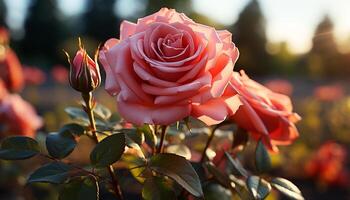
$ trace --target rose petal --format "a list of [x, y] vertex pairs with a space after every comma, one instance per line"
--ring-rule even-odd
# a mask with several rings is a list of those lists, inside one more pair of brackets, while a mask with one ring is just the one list
[[162, 107], [158, 105], [156, 106], [150, 106], [139, 104], [132, 104], [128, 102], [122, 101], [124, 100], [118, 98], [117, 103], [118, 101], [118, 110], [125, 120], [132, 122], [137, 125], [141, 125], [145, 123], [149, 124], [166, 125], [172, 124], [174, 121], [178, 121], [190, 115], [191, 109], [190, 104], [186, 105], [169, 105]]
[[[137, 77], [133, 71], [132, 64], [133, 66], [133, 61], [131, 57], [130, 49], [129, 40], [124, 40], [117, 45], [113, 46], [109, 51], [105, 53], [106, 59], [110, 66], [112, 71], [117, 78], [118, 83], [121, 84], [121, 82], [125, 83], [125, 87], [131, 90], [127, 91], [132, 91], [134, 95], [136, 95], [141, 101], [148, 102], [153, 102], [153, 99], [142, 90], [139, 83], [137, 81]], [[129, 97], [132, 94], [128, 94]]]
[[194, 64], [191, 70], [185, 74], [179, 79], [175, 82], [180, 83], [184, 83], [189, 81], [196, 77], [199, 73], [204, 71], [205, 67], [205, 66], [207, 63], [207, 56], [205, 55], [204, 57], [200, 59], [198, 63]]
[[125, 20], [121, 23], [120, 28], [120, 40], [123, 40], [129, 37], [129, 36], [134, 34], [136, 30], [136, 27], [137, 25], [131, 22]]
[[178, 95], [181, 93], [186, 92], [199, 90], [201, 88], [206, 87], [210, 87], [210, 84], [211, 76], [209, 73], [205, 75], [190, 83], [185, 84], [174, 87], [162, 88], [143, 83], [142, 85], [142, 89], [147, 93], [153, 95], [162, 95], [160, 96], [167, 95]]
[[157, 42], [159, 38], [164, 38], [169, 34], [174, 34], [178, 33], [178, 30], [170, 25], [165, 23], [163, 23], [155, 22], [154, 24], [153, 22], [145, 32], [143, 43], [143, 50], [147, 56], [147, 57], [151, 58], [155, 58], [155, 56], [153, 52], [151, 50], [151, 44]]
[[155, 86], [166, 87], [174, 87], [179, 86], [179, 84], [172, 82], [162, 80], [154, 76], [141, 67], [138, 63], [134, 62], [133, 66], [134, 66], [135, 73], [142, 79], [149, 82], [151, 84]]
[[228, 115], [229, 116], [235, 113], [241, 105], [241, 102], [237, 94], [234, 96], [226, 97], [222, 97], [214, 99], [211, 100], [203, 104], [199, 105], [193, 105], [192, 110], [191, 116], [192, 116], [202, 121], [207, 125], [209, 126], [220, 123], [226, 119]]
[[113, 38], [109, 40], [105, 43], [104, 48], [103, 50], [99, 52], [99, 60], [104, 68], [106, 72], [106, 75], [105, 88], [110, 94], [115, 95], [120, 92], [120, 87], [118, 83], [115, 79], [114, 75], [108, 62], [105, 54], [108, 50], [119, 42], [119, 40]]

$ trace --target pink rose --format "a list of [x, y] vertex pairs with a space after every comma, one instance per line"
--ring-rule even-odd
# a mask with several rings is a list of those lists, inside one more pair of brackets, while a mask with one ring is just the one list
[[153, 124], [168, 125], [189, 116], [197, 118], [209, 125], [220, 123], [229, 115], [233, 114], [238, 108], [240, 103], [237, 95], [232, 96], [226, 95], [225, 91], [233, 72], [233, 68], [239, 54], [238, 50], [231, 40], [231, 34], [227, 31], [218, 31], [211, 27], [195, 23], [185, 15], [172, 9], [163, 8], [158, 12], [149, 16], [139, 19], [136, 24], [126, 21], [121, 24], [120, 39], [109, 39], [100, 53], [100, 60], [106, 70], [106, 90], [112, 95], [116, 97], [118, 108], [121, 115], [127, 121], [139, 125], [145, 123]]
[[24, 84], [24, 78], [22, 68], [22, 66], [16, 54], [13, 50], [9, 48], [4, 48], [6, 49], [2, 52], [0, 48], [0, 77], [4, 82], [8, 90], [13, 91], [18, 91], [22, 89]]
[[26, 66], [23, 68], [24, 76], [26, 84], [36, 85], [40, 85], [44, 83], [46, 80], [46, 74], [42, 70], [37, 67], [27, 66]]
[[68, 83], [69, 71], [67, 68], [62, 65], [55, 65], [51, 70], [51, 75], [55, 82], [56, 81], [58, 83], [62, 84], [66, 84]]
[[2, 79], [0, 79], [0, 104], [2, 100], [3, 99], [7, 96], [8, 92]]
[[341, 99], [345, 96], [345, 92], [343, 87], [339, 84], [331, 84], [329, 85], [325, 85], [316, 87], [314, 90], [314, 97], [319, 100], [321, 101], [328, 102], [332, 102], [337, 101]]
[[9, 35], [8, 30], [4, 27], [0, 27], [0, 45], [3, 45], [8, 43], [9, 39]]
[[292, 105], [289, 97], [272, 91], [251, 79], [242, 70], [240, 73], [235, 72], [231, 80], [231, 87], [239, 94], [242, 105], [232, 117], [233, 120], [241, 127], [249, 131], [255, 139], [262, 138], [264, 143], [273, 151], [278, 151], [276, 145], [287, 145], [293, 142], [298, 136], [298, 132], [294, 124], [301, 119], [298, 114], [292, 112]]
[[275, 92], [287, 95], [292, 95], [293, 91], [293, 86], [288, 80], [278, 79], [274, 79], [269, 81], [264, 84], [265, 86], [274, 92]]
[[1, 126], [0, 129], [0, 133], [1, 137], [9, 135], [25, 135], [30, 137], [34, 137], [36, 130], [40, 128], [43, 124], [42, 120], [36, 113], [33, 107], [29, 103], [25, 101], [18, 95], [8, 95], [1, 101], [0, 106], [0, 122]]

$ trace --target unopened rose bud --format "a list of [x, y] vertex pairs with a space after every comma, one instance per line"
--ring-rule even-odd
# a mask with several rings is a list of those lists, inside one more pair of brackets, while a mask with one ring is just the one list
[[71, 87], [80, 92], [84, 93], [88, 93], [94, 90], [100, 85], [101, 81], [101, 79], [99, 67], [97, 61], [97, 54], [95, 54], [95, 59], [93, 60], [91, 59], [84, 48], [83, 48], [79, 38], [79, 48], [80, 48], [77, 52], [73, 60], [73, 62], [70, 62], [69, 56], [66, 52], [70, 66], [70, 71], [69, 80]]

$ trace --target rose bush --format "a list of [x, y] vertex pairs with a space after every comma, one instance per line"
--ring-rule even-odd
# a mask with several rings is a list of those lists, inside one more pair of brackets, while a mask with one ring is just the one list
[[[48, 161], [28, 176], [27, 183], [52, 183], [60, 186], [59, 199], [116, 199], [120, 200], [133, 198], [149, 200], [158, 199], [210, 199], [214, 188], [218, 188], [214, 198], [265, 199], [273, 188], [295, 200], [303, 200], [301, 192], [294, 184], [284, 178], [267, 175], [272, 168], [271, 161], [266, 145], [273, 150], [277, 150], [276, 145], [288, 144], [299, 135], [293, 123], [299, 120], [299, 116], [293, 112], [290, 100], [287, 96], [275, 93], [254, 81], [244, 74], [232, 71], [239, 53], [232, 41], [230, 33], [199, 24], [174, 10], [165, 8], [154, 14], [138, 20], [136, 24], [124, 21], [121, 26], [121, 39], [109, 39], [99, 53], [100, 59], [106, 71], [106, 90], [116, 98], [121, 119], [96, 100], [93, 94], [102, 82], [96, 53], [94, 61], [90, 58], [79, 39], [79, 49], [71, 62], [67, 53], [70, 70], [70, 75], [64, 66], [53, 67], [52, 76], [57, 82], [67, 84], [69, 76], [70, 86], [81, 94], [82, 101], [78, 101], [79, 107], [69, 106], [64, 109], [72, 121], [54, 132], [48, 133], [43, 144], [42, 133], [37, 139], [33, 137], [36, 130], [42, 126], [42, 120], [36, 114], [33, 108], [18, 95], [9, 93], [1, 84], [1, 78], [5, 78], [4, 71], [0, 71], [0, 137], [12, 135], [4, 138], [0, 146], [0, 159], [9, 160], [21, 160], [35, 157]], [[255, 155], [248, 154], [249, 160], [254, 159], [254, 167], [248, 170], [240, 159], [245, 155], [244, 146], [255, 145]], [[195, 123], [190, 130], [192, 119], [184, 119], [185, 123], [176, 123], [177, 127], [170, 125], [190, 116], [198, 119], [207, 124]], [[251, 132], [257, 143], [250, 143], [247, 131]], [[85, 139], [91, 139], [92, 143], [84, 143]], [[229, 125], [223, 130], [219, 130], [224, 125]], [[136, 187], [127, 187], [137, 182]]]
[[252, 136], [256, 139], [262, 138], [265, 144], [271, 149], [278, 152], [276, 145], [287, 145], [292, 143], [298, 136], [298, 131], [294, 124], [300, 120], [300, 116], [292, 111], [292, 105], [289, 97], [272, 91], [264, 86], [251, 79], [242, 71], [239, 73], [235, 71], [230, 81], [230, 85], [239, 96], [242, 105], [238, 110], [231, 118], [233, 120], [241, 127], [251, 132]]
[[347, 152], [345, 147], [335, 142], [331, 141], [327, 141], [319, 147], [319, 148], [312, 156], [305, 165], [305, 169], [306, 175], [315, 179], [324, 184], [329, 185], [347, 186], [349, 183], [350, 174], [346, 168]]
[[183, 14], [178, 13], [172, 9], [163, 8], [158, 12], [149, 16], [139, 19], [136, 24], [126, 21], [122, 22], [120, 30], [120, 39], [109, 39], [100, 52], [100, 60], [106, 72], [106, 90], [117, 99], [118, 109], [121, 115], [128, 121], [139, 125], [144, 123], [153, 124], [168, 125], [189, 116], [197, 118], [209, 125], [220, 123], [237, 110], [240, 104], [238, 95], [228, 96], [224, 94], [233, 72], [234, 65], [239, 54], [231, 39], [231, 34], [227, 31], [218, 31], [211, 27], [196, 23]]

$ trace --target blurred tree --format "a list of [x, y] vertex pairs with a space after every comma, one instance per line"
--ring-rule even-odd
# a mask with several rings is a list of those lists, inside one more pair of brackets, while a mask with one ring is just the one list
[[218, 28], [224, 28], [224, 26], [223, 25], [218, 23], [214, 20], [200, 13], [194, 11], [192, 6], [192, 2], [191, 1], [183, 0], [148, 0], [148, 3], [146, 8], [146, 12], [148, 15], [158, 11], [162, 8], [165, 7], [171, 9], [176, 9], [178, 13], [179, 12], [186, 13], [187, 16], [193, 20], [198, 23], [200, 23]]
[[84, 16], [83, 19], [85, 23], [85, 35], [96, 41], [97, 43], [101, 43], [112, 37], [117, 37], [119, 34], [119, 27], [120, 19], [115, 15], [114, 11], [116, 0], [87, 0], [87, 11]]
[[291, 75], [291, 74], [295, 73], [296, 69], [297, 61], [297, 56], [291, 53], [289, 49], [288, 44], [287, 42], [279, 42], [281, 43], [274, 44], [270, 44], [269, 53], [272, 54], [271, 61], [271, 69], [273, 74], [286, 75]]
[[246, 70], [249, 74], [254, 75], [268, 74], [268, 72], [270, 61], [270, 57], [266, 51], [265, 47], [267, 42], [266, 36], [265, 25], [265, 20], [257, 0], [251, 0], [243, 10], [240, 14], [237, 22], [230, 29], [233, 34], [233, 40], [235, 44], [236, 44], [240, 51], [240, 57], [238, 61], [236, 69], [242, 69]]
[[189, 13], [189, 18], [190, 18], [196, 22], [199, 23], [214, 27], [217, 29], [224, 29], [225, 27], [225, 26], [210, 18], [200, 13], [196, 12], [192, 11], [194, 12]]
[[60, 13], [57, 6], [57, 2], [54, 0], [32, 0], [29, 9], [27, 18], [25, 22], [25, 36], [20, 43], [22, 54], [27, 62], [42, 65], [49, 66], [53, 64], [65, 62], [62, 51], [61, 43], [67, 35], [67, 31], [64, 25], [60, 19]]
[[164, 7], [176, 9], [178, 12], [191, 13], [192, 11], [191, 1], [185, 0], [148, 0], [148, 3], [146, 9], [146, 14], [151, 14], [158, 11], [162, 8]]
[[334, 28], [333, 23], [329, 17], [330, 16], [325, 16], [319, 24], [316, 29], [312, 41], [312, 47], [309, 53], [308, 58], [308, 70], [311, 75], [315, 77], [323, 76], [336, 75], [345, 75], [343, 70], [345, 70], [342, 64], [342, 59], [340, 54], [336, 43], [333, 30]]
[[6, 5], [4, 1], [5, 0], [0, 0], [0, 27], [2, 26], [6, 26], [6, 22], [5, 22], [7, 11]]

